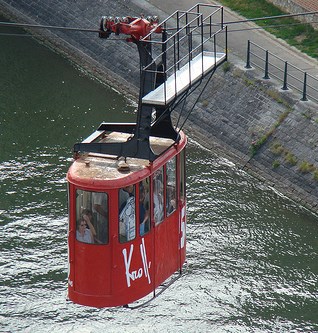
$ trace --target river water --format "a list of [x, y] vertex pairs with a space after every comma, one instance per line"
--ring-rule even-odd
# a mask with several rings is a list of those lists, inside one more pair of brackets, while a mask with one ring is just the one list
[[[86, 75], [58, 55], [33, 41], [30, 37], [21, 36], [21, 30], [0, 29], [0, 228], [0, 332], [74, 332], [78, 333], [115, 332], [318, 332], [318, 292], [317, 288], [318, 268], [318, 217], [241, 171], [234, 164], [191, 141], [188, 147], [187, 166], [188, 192], [187, 265], [183, 277], [146, 307], [136, 310], [120, 308], [96, 309], [81, 306], [66, 302], [67, 276], [67, 199], [65, 175], [71, 162], [73, 144], [90, 134], [102, 121], [134, 121], [135, 106], [119, 94]], [[7, 36], [6, 32], [20, 34]]]

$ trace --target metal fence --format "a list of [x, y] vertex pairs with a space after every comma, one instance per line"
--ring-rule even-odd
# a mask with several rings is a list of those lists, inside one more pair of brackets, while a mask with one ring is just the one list
[[276, 79], [280, 82], [282, 82], [281, 90], [287, 90], [292, 89], [299, 92], [302, 101], [310, 100], [318, 103], [318, 79], [313, 76], [270, 52], [258, 45], [248, 40], [246, 68], [250, 68], [255, 67], [263, 71], [264, 74], [263, 79], [269, 79], [272, 77]]

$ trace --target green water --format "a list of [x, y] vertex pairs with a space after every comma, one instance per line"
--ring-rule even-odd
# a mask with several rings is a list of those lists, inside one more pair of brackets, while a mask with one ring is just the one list
[[72, 145], [88, 135], [103, 121], [134, 121], [135, 107], [119, 94], [87, 76], [64, 59], [25, 36], [4, 36], [4, 32], [21, 34], [20, 30], [13, 31], [1, 28], [0, 34], [0, 222], [0, 332], [222, 332], [318, 332], [317, 280], [318, 276], [318, 218], [273, 190], [264, 186], [228, 161], [190, 141], [187, 160], [188, 192], [188, 263], [183, 277], [147, 307], [134, 311], [121, 308], [109, 309], [93, 309], [66, 302], [67, 274], [67, 199], [65, 175], [72, 160]]

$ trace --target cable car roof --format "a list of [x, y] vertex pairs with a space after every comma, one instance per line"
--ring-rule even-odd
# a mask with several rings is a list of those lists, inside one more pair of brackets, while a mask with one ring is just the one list
[[[125, 161], [129, 168], [119, 169], [118, 164], [119, 160], [117, 156], [97, 153], [89, 153], [81, 155], [73, 163], [69, 170], [67, 177], [69, 181], [77, 185], [96, 189], [100, 187], [104, 189], [119, 188], [135, 183], [140, 180], [149, 176], [151, 172], [161, 166], [166, 161], [174, 156], [186, 143], [186, 136], [181, 132], [181, 140], [176, 144], [172, 139], [157, 137], [150, 137], [150, 144], [154, 152], [159, 155], [165, 153], [154, 162], [149, 162], [149, 160], [137, 158], [126, 158]], [[126, 141], [129, 135], [126, 133], [113, 132], [101, 141], [106, 142], [115, 142]]]

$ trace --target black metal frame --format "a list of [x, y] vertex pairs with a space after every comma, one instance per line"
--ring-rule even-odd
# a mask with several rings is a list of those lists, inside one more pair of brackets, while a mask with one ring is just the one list
[[[130, 124], [106, 123], [102, 123], [96, 132], [82, 142], [74, 144], [74, 153], [80, 153], [89, 152], [113, 155], [120, 157], [134, 157], [154, 161], [159, 155], [155, 154], [150, 145], [150, 136], [172, 139], [173, 143], [179, 142], [180, 137], [179, 133], [172, 123], [171, 118], [171, 114], [176, 104], [186, 96], [193, 91], [195, 84], [191, 86], [185, 91], [177, 96], [171, 101], [162, 105], [150, 105], [142, 102], [143, 97], [160, 85], [165, 83], [167, 79], [168, 68], [172, 68], [175, 72], [179, 67], [182, 61], [191, 61], [194, 52], [203, 51], [203, 45], [206, 45], [207, 41], [212, 40], [213, 46], [213, 51], [216, 55], [216, 35], [221, 32], [226, 34], [226, 30], [223, 25], [223, 7], [200, 4], [191, 8], [186, 12], [176, 12], [169, 17], [161, 24], [162, 30], [161, 40], [157, 41], [152, 41], [153, 32], [152, 32], [139, 41], [134, 41], [138, 49], [140, 60], [140, 86], [138, 107], [136, 123]], [[126, 142], [99, 142], [107, 133], [112, 131], [132, 134]], [[186, 55], [181, 58], [180, 39], [181, 33], [183, 39], [187, 41]], [[201, 7], [211, 7], [214, 12], [204, 19], [200, 12]], [[167, 31], [171, 30], [168, 25], [170, 20], [177, 23], [176, 31], [169, 38]], [[197, 31], [201, 36], [198, 45], [193, 45], [194, 40], [192, 34]], [[215, 12], [220, 14], [220, 21], [218, 24], [212, 23], [212, 16]], [[203, 37], [203, 28], [208, 26], [210, 30], [207, 39]], [[152, 54], [154, 47], [160, 48], [159, 56], [155, 57]], [[167, 60], [168, 54], [173, 48], [173, 53], [172, 58]], [[152, 114], [155, 109], [156, 120], [152, 123]], [[211, 29], [216, 26], [217, 31], [213, 34]], [[167, 45], [172, 42], [177, 46], [177, 51], [174, 46]], [[179, 26], [183, 19], [185, 22], [183, 27]], [[167, 65], [168, 61], [173, 64]], [[202, 79], [207, 73], [202, 75]]]
[[[93, 141], [88, 142], [87, 139], [80, 143], [74, 145], [74, 153], [85, 152], [89, 152], [113, 155], [120, 157], [133, 157], [145, 159], [152, 161], [158, 157], [151, 148], [149, 140], [150, 136], [160, 137], [172, 139], [176, 143], [179, 139], [179, 135], [172, 124], [171, 117], [171, 109], [164, 107], [155, 107], [156, 113], [156, 119], [160, 119], [152, 125], [152, 114], [154, 107], [142, 103], [142, 96], [153, 90], [156, 86], [161, 84], [162, 78], [155, 75], [157, 69], [151, 55], [151, 45], [143, 42], [136, 42], [137, 47], [139, 52], [141, 68], [151, 65], [153, 71], [141, 71], [140, 90], [137, 117], [137, 123], [125, 123], [121, 124], [115, 123], [102, 123], [96, 131], [96, 135], [92, 135]], [[115, 143], [111, 142], [106, 143], [98, 142], [106, 133], [112, 131], [125, 133], [133, 135], [128, 141]]]

